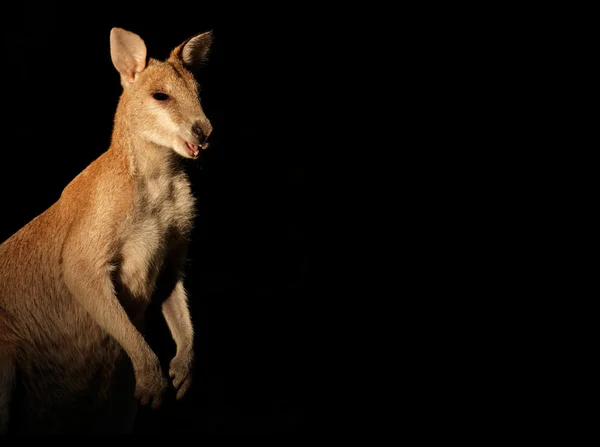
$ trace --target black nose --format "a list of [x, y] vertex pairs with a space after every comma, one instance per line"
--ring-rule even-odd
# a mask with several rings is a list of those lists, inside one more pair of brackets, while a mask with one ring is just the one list
[[195, 123], [192, 127], [192, 131], [194, 135], [198, 140], [199, 144], [203, 144], [206, 140], [206, 136], [199, 125]]

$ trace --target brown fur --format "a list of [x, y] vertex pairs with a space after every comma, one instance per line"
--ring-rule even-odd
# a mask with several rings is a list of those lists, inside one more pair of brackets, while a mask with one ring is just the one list
[[[212, 130], [199, 102], [198, 87], [192, 71], [206, 56], [213, 39], [210, 32], [195, 36], [174, 49], [166, 62], [146, 58], [146, 47], [139, 36], [116, 27], [111, 32], [111, 58], [121, 77], [123, 90], [115, 115], [111, 147], [67, 185], [58, 201], [0, 245], [0, 433], [130, 432], [137, 402], [158, 407], [168, 384], [158, 359], [144, 339], [144, 316], [151, 299], [161, 299], [162, 311], [177, 347], [169, 372], [180, 399], [190, 386], [193, 355], [193, 329], [183, 282], [183, 265], [194, 216], [194, 201], [181, 157], [194, 158], [197, 154], [187, 151], [188, 143], [197, 150]], [[152, 96], [158, 92], [169, 95], [169, 100], [157, 100]], [[157, 297], [159, 284], [163, 295]]]

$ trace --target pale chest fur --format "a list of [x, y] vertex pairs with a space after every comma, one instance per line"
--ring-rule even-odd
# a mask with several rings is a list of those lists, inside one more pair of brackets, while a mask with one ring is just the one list
[[187, 238], [192, 226], [194, 215], [194, 201], [189, 183], [184, 174], [176, 176], [157, 176], [138, 181], [135, 188], [136, 193], [133, 204], [133, 211], [128, 219], [121, 237], [121, 246], [119, 254], [119, 268], [121, 281], [135, 298], [144, 300], [149, 299], [154, 287], [157, 276], [164, 264], [170, 249], [182, 238]]

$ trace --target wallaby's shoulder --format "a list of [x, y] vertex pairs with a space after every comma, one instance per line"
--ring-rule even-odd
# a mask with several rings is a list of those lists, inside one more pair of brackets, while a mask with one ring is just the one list
[[124, 155], [115, 151], [108, 150], [102, 154], [78, 174], [63, 190], [60, 201], [61, 207], [69, 212], [70, 207], [75, 207], [72, 211], [81, 214], [90, 206], [98, 207], [106, 205], [108, 210], [115, 207], [120, 211], [132, 204], [134, 193], [133, 181], [128, 168], [128, 161]]
[[63, 190], [63, 194], [77, 194], [83, 192], [87, 189], [92, 189], [96, 187], [100, 184], [107, 187], [111, 187], [119, 183], [125, 190], [132, 186], [131, 176], [128, 170], [128, 162], [126, 157], [117, 151], [107, 150], [89, 164], [75, 177], [71, 181]]

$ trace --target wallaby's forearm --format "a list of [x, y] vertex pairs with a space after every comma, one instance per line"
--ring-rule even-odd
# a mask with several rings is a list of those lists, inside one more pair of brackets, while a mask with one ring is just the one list
[[64, 276], [67, 286], [79, 304], [86, 310], [96, 323], [113, 337], [127, 353], [132, 362], [136, 378], [136, 395], [143, 405], [150, 404], [154, 408], [159, 408], [167, 384], [166, 379], [162, 374], [159, 360], [130, 320], [114, 293], [113, 285], [110, 279], [108, 267], [99, 275], [86, 275], [85, 261], [79, 260], [78, 266], [83, 268], [83, 271], [73, 270], [68, 264]]
[[68, 288], [79, 304], [85, 309], [95, 322], [118, 342], [128, 354], [135, 370], [141, 370], [148, 367], [156, 362], [156, 356], [148, 345], [143, 337], [130, 320], [127, 314], [115, 295], [114, 290], [109, 274], [108, 267], [105, 272], [90, 276], [74, 271], [65, 271], [64, 276]]
[[192, 377], [192, 368], [194, 355], [193, 350], [193, 327], [188, 307], [186, 293], [182, 281], [179, 280], [170, 296], [162, 305], [162, 312], [176, 344], [176, 354], [170, 364], [169, 374], [173, 379], [173, 385], [177, 391], [176, 399], [180, 399], [187, 391], [191, 385]]
[[177, 354], [183, 353], [193, 349], [193, 326], [188, 306], [186, 293], [182, 281], [178, 281], [173, 291], [169, 297], [162, 305], [162, 312], [171, 333], [176, 344]]

